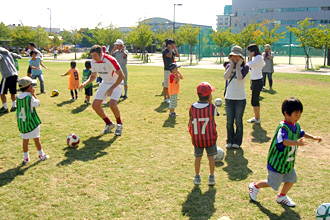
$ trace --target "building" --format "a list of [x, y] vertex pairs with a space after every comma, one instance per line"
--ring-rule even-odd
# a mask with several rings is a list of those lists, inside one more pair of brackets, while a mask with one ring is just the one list
[[216, 27], [217, 30], [222, 29], [228, 29], [230, 27], [231, 23], [232, 6], [230, 5], [226, 5], [224, 8], [224, 14], [222, 15], [217, 15], [216, 24], [217, 24]]

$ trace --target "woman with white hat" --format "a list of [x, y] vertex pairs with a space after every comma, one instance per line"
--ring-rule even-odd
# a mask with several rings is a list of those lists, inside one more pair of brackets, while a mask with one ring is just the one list
[[272, 75], [274, 71], [274, 63], [273, 65], [274, 52], [272, 52], [269, 44], [266, 44], [265, 47], [264, 51], [262, 54], [264, 60], [266, 64], [262, 70], [263, 76], [263, 89], [261, 90], [265, 90], [266, 81], [266, 77], [268, 77], [269, 85], [269, 89], [272, 90], [272, 83], [273, 85]]

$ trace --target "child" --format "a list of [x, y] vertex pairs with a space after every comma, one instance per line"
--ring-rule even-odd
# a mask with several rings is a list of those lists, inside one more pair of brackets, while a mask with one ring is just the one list
[[44, 154], [43, 149], [42, 151], [40, 140], [39, 141], [40, 133], [40, 126], [41, 122], [35, 109], [35, 107], [39, 106], [40, 102], [37, 98], [35, 94], [35, 90], [32, 85], [32, 79], [29, 77], [23, 77], [18, 81], [21, 92], [17, 97], [17, 104], [16, 115], [19, 131], [21, 132], [21, 136], [23, 140], [23, 151], [24, 155], [23, 164], [27, 164], [30, 160], [29, 158], [28, 147], [29, 139], [33, 138], [39, 155], [39, 161], [43, 161], [49, 158], [49, 155]]
[[209, 162], [210, 174], [208, 179], [209, 181], [209, 185], [211, 186], [215, 185], [215, 175], [214, 177], [215, 162], [214, 157], [217, 153], [217, 148], [216, 144], [217, 138], [216, 124], [214, 118], [217, 113], [216, 108], [214, 104], [212, 104], [212, 96], [211, 92], [216, 89], [207, 82], [201, 82], [197, 87], [197, 91], [199, 98], [199, 102], [194, 103], [191, 107], [189, 113], [190, 117], [189, 121], [188, 128], [192, 137], [192, 144], [194, 145], [195, 167], [195, 177], [192, 179], [195, 185], [201, 185], [200, 167], [200, 163], [203, 155], [204, 147], [206, 150]]
[[32, 58], [31, 59], [29, 62], [29, 63], [31, 70], [31, 78], [34, 79], [38, 78], [40, 83], [40, 91], [41, 93], [45, 93], [46, 92], [44, 88], [43, 71], [42, 73], [41, 66], [41, 58], [37, 56], [37, 52], [35, 51], [31, 51], [30, 54]]
[[[91, 74], [91, 63], [90, 61], [86, 61], [85, 64], [85, 68], [87, 68], [83, 70], [83, 76], [82, 81], [83, 83], [88, 80]], [[85, 102], [87, 105], [91, 104], [90, 101], [90, 96], [94, 95], [93, 94], [93, 84], [91, 83], [86, 86], [85, 87], [85, 93], [86, 97], [85, 98]]]
[[284, 121], [281, 121], [275, 133], [269, 151], [267, 161], [268, 179], [252, 183], [249, 184], [249, 193], [251, 200], [256, 201], [258, 193], [260, 188], [271, 187], [275, 190], [278, 189], [282, 182], [284, 182], [281, 192], [278, 195], [276, 199], [277, 203], [287, 205], [285, 206], [294, 207], [295, 203], [286, 195], [290, 189], [297, 180], [297, 175], [294, 168], [295, 158], [297, 152], [298, 146], [303, 146], [307, 144], [305, 138], [316, 140], [321, 143], [322, 138], [318, 136], [314, 136], [303, 131], [300, 127], [298, 121], [303, 111], [303, 104], [296, 98], [287, 98], [282, 105], [282, 113], [284, 116]]
[[179, 66], [175, 63], [171, 63], [173, 64], [170, 64], [169, 68], [171, 72], [170, 76], [169, 77], [169, 86], [168, 90], [170, 98], [170, 102], [169, 107], [170, 111], [169, 116], [174, 118], [177, 116], [178, 116], [174, 111], [174, 110], [177, 106], [177, 102], [179, 91], [179, 83], [180, 79], [184, 79], [183, 78], [181, 74], [178, 70]]
[[[76, 100], [78, 99], [78, 95], [77, 91], [79, 84], [79, 72], [77, 68], [76, 67], [76, 62], [74, 61], [73, 60], [70, 64], [71, 68], [67, 73], [60, 75], [63, 76], [69, 75], [69, 80], [68, 89], [71, 90], [71, 94], [72, 98], [70, 100], [74, 101], [76, 98]], [[73, 89], [75, 93], [75, 99], [74, 96]]]

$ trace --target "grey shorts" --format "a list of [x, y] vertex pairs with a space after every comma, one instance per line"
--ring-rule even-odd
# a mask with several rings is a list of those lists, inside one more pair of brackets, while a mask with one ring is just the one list
[[268, 170], [268, 173], [267, 184], [275, 190], [278, 190], [282, 182], [286, 182], [295, 183], [297, 182], [297, 175], [295, 169], [292, 169], [294, 170], [290, 173], [287, 173], [283, 174], [275, 172]]
[[197, 157], [202, 157], [203, 155], [204, 148], [205, 149], [207, 153], [207, 156], [212, 156], [217, 155], [217, 146], [215, 143], [213, 146], [207, 147], [206, 148], [200, 147], [196, 147], [195, 145], [194, 150], [194, 156]]
[[169, 77], [171, 73], [170, 70], [164, 70], [164, 85], [163, 86], [164, 88], [168, 88], [169, 84]]
[[126, 65], [125, 66], [121, 66], [123, 72], [125, 77], [124, 80], [124, 85], [126, 86], [127, 85], [128, 77], [128, 73]]

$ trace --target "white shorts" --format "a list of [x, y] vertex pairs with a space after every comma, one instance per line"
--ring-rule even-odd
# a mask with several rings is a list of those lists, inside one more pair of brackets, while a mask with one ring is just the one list
[[163, 87], [166, 88], [170, 87], [169, 86], [169, 77], [171, 73], [170, 70], [164, 70], [164, 83]]
[[40, 136], [40, 125], [37, 126], [39, 127], [37, 127], [33, 130], [31, 132], [25, 133], [21, 133], [21, 138], [24, 139], [28, 139], [39, 138]]
[[[95, 95], [94, 100], [100, 100], [107, 101], [107, 97], [106, 93], [108, 90], [113, 84], [100, 83], [99, 86], [98, 90], [97, 90]], [[118, 85], [113, 91], [112, 95], [110, 96], [110, 100], [114, 100], [118, 101], [122, 93], [122, 85]]]

